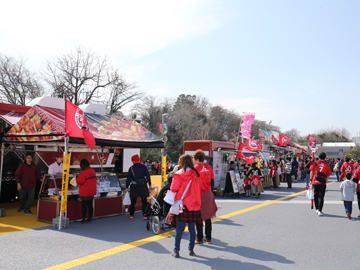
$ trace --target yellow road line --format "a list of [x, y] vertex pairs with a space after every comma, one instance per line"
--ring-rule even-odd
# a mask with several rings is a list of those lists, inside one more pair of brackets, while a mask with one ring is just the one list
[[[150, 243], [169, 237], [175, 235], [175, 231], [174, 230], [149, 237], [125, 244], [109, 249], [96, 253], [73, 260], [63, 263], [44, 269], [45, 270], [59, 270], [70, 269], [94, 261], [113, 255]], [[306, 190], [292, 194], [270, 201], [254, 206], [227, 214], [212, 219], [212, 223], [222, 220], [254, 210], [266, 206], [273, 204], [277, 202], [291, 198], [297, 196], [306, 192]], [[335, 183], [333, 182], [328, 184]]]

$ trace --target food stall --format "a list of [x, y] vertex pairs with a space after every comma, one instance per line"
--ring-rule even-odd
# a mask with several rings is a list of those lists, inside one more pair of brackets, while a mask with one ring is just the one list
[[[96, 145], [93, 151], [89, 151], [83, 158], [88, 158], [91, 167], [96, 159], [101, 159], [100, 166], [96, 168], [98, 184], [98, 193], [94, 200], [94, 217], [100, 217], [119, 214], [123, 213], [122, 196], [122, 191], [125, 186], [125, 175], [114, 172], [109, 173], [104, 171], [104, 165], [113, 163], [114, 155], [105, 157], [105, 154], [111, 154], [117, 149], [127, 150], [143, 148], [164, 148], [163, 141], [147, 130], [133, 119], [129, 119], [121, 117], [84, 112], [91, 131], [95, 139]], [[64, 148], [65, 122], [65, 112], [64, 108], [49, 107], [36, 105], [29, 109], [23, 117], [4, 135], [2, 144], [1, 161], [3, 161], [4, 149], [7, 148], [16, 149], [17, 146], [23, 145], [36, 147], [51, 148], [58, 152], [62, 152]], [[38, 219], [44, 221], [52, 222], [52, 217], [58, 216], [60, 204], [61, 188], [62, 181], [61, 176], [47, 175], [45, 173], [39, 195], [38, 206]], [[67, 216], [70, 221], [81, 219], [81, 203], [78, 199], [78, 188], [70, 185], [68, 193], [69, 199]], [[83, 138], [77, 138], [69, 137], [68, 153], [76, 152], [77, 149], [86, 148]], [[70, 169], [70, 181], [72, 178], [72, 173], [80, 170], [80, 160], [71, 158]], [[128, 170], [129, 162], [127, 168], [123, 168], [124, 172]], [[1, 173], [3, 169], [3, 163], [1, 163]]]

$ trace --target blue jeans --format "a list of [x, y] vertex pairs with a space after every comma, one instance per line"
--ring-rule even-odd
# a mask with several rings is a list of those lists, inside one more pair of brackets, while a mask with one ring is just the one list
[[346, 214], [349, 213], [351, 216], [352, 210], [352, 203], [354, 202], [350, 201], [344, 201], [344, 205]]
[[309, 186], [310, 180], [310, 173], [306, 173], [306, 186]]
[[335, 172], [337, 179], [338, 182], [340, 179], [340, 174], [342, 173], [338, 171], [336, 172]]
[[276, 177], [272, 177], [273, 183], [273, 187], [276, 188]]
[[[183, 231], [185, 226], [185, 223], [182, 221], [176, 221], [176, 225], [175, 242], [174, 250], [180, 251], [180, 244], [182, 236]], [[188, 227], [190, 235], [189, 244], [189, 250], [194, 248], [196, 235], [195, 228], [195, 222], [191, 223], [188, 223]]]

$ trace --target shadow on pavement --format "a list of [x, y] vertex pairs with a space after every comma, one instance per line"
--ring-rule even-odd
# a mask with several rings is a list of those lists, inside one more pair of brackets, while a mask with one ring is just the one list
[[204, 248], [205, 247], [218, 250], [221, 249], [226, 252], [230, 252], [251, 259], [259, 260], [264, 261], [273, 261], [284, 264], [294, 264], [295, 262], [287, 259], [283, 256], [273, 253], [248, 247], [243, 246], [235, 247], [228, 246], [228, 244], [219, 240], [215, 239], [214, 238], [213, 243], [214, 244], [208, 245], [204, 245]]

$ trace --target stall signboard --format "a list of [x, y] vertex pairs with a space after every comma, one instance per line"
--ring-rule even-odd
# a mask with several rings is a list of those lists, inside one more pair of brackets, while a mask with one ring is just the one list
[[69, 174], [70, 168], [70, 164], [71, 154], [66, 154], [64, 155], [63, 164], [62, 186], [61, 199], [60, 214], [65, 214], [67, 210], [67, 202], [68, 188]]
[[238, 191], [239, 193], [243, 193], [245, 192], [243, 184], [243, 182], [238, 171], [236, 173], [235, 171], [236, 182], [238, 187]]
[[272, 141], [272, 135], [270, 131], [266, 130], [259, 129], [258, 134], [259, 139], [260, 143], [262, 143], [266, 142], [271, 143]]
[[234, 193], [238, 193], [239, 191], [238, 186], [237, 179], [235, 175], [235, 171], [234, 170], [230, 170], [229, 172], [232, 183]]
[[214, 187], [216, 188], [220, 186], [221, 180], [222, 157], [222, 153], [219, 151], [213, 151], [213, 163], [214, 181]]

